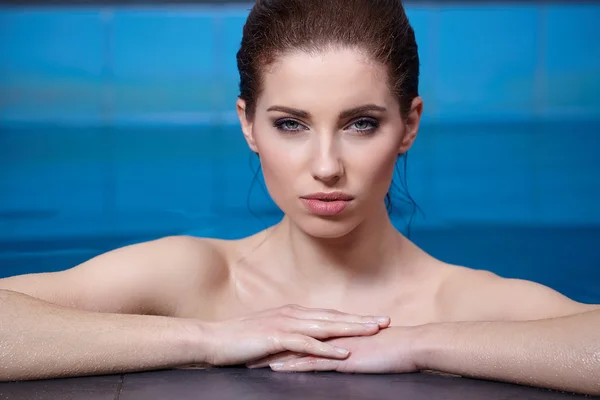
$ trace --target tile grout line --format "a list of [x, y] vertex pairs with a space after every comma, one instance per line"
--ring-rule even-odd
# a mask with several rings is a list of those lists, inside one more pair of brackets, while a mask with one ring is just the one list
[[121, 373], [120, 378], [117, 387], [115, 399], [113, 400], [119, 400], [122, 390], [124, 382], [125, 375]]

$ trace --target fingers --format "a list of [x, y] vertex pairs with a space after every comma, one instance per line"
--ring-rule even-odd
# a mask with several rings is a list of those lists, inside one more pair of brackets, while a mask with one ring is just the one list
[[[283, 361], [304, 357], [309, 354], [322, 355], [333, 349], [343, 355], [346, 354], [346, 348], [342, 350], [333, 344], [342, 340], [344, 335], [351, 337], [373, 335], [379, 332], [379, 327], [375, 324], [342, 323], [338, 322], [316, 321], [308, 321], [292, 319], [284, 331], [286, 332], [272, 338], [277, 338], [276, 342], [275, 351], [271, 355], [249, 362], [246, 366], [250, 368], [263, 368], [274, 362]], [[330, 338], [335, 337], [340, 338], [333, 341], [322, 342], [321, 340]], [[290, 340], [296, 341], [290, 345]], [[316, 349], [324, 349], [323, 352]], [[302, 345], [297, 343], [302, 341]]]
[[306, 312], [311, 319], [328, 321], [333, 322], [360, 323], [374, 323], [379, 325], [382, 327], [387, 327], [390, 323], [390, 318], [386, 316], [364, 316], [352, 314], [347, 314], [332, 310], [311, 310]]
[[285, 336], [279, 340], [279, 345], [288, 351], [307, 355], [311, 355], [336, 359], [344, 359], [348, 357], [350, 352], [346, 349], [339, 348], [331, 344], [320, 341], [316, 339], [298, 334], [291, 334]]
[[247, 363], [246, 367], [250, 369], [267, 368], [271, 363], [285, 362], [305, 357], [304, 354], [289, 352], [281, 353], [266, 357]]
[[287, 315], [301, 319], [307, 319], [320, 320], [332, 322], [361, 323], [373, 323], [377, 324], [381, 327], [387, 327], [391, 323], [389, 316], [379, 316], [350, 314], [341, 312], [336, 310], [326, 309], [311, 309], [299, 306], [293, 305], [282, 307], [282, 311]]
[[294, 359], [286, 361], [278, 361], [274, 362], [269, 365], [273, 371], [282, 372], [298, 372], [321, 371], [336, 371], [343, 361], [314, 357], [304, 357], [302, 358]]
[[377, 333], [380, 329], [379, 325], [371, 322], [367, 323], [339, 322], [335, 322], [315, 320], [310, 320], [296, 319], [292, 318], [287, 321], [286, 325], [283, 329], [287, 331], [309, 336], [318, 339], [324, 339], [337, 337], [360, 336], [369, 336]]

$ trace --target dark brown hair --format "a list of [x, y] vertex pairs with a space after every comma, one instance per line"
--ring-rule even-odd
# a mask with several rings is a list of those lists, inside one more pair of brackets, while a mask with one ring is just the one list
[[409, 22], [401, 0], [257, 0], [249, 15], [243, 30], [243, 37], [240, 50], [237, 54], [237, 61], [240, 77], [240, 98], [246, 101], [246, 112], [249, 119], [254, 116], [256, 102], [261, 90], [261, 75], [269, 65], [286, 52], [301, 50], [311, 53], [337, 47], [356, 48], [364, 52], [374, 60], [388, 67], [390, 82], [390, 89], [398, 96], [403, 116], [408, 113], [412, 101], [418, 94], [419, 70], [419, 58], [414, 32]]

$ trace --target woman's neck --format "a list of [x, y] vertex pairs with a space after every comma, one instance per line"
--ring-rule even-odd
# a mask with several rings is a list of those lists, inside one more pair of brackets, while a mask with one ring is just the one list
[[316, 238], [307, 234], [286, 217], [272, 230], [272, 243], [277, 246], [278, 257], [283, 263], [282, 268], [289, 267], [288, 273], [292, 275], [296, 282], [309, 284], [313, 287], [320, 286], [341, 285], [345, 286], [366, 285], [372, 286], [374, 282], [384, 282], [393, 275], [397, 275], [399, 269], [404, 265], [408, 266], [416, 254], [417, 248], [398, 232], [392, 224], [384, 207], [381, 208], [347, 235], [333, 239]]

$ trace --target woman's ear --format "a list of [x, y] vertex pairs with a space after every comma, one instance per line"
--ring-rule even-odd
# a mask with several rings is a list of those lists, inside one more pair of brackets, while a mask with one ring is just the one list
[[254, 139], [253, 132], [253, 122], [248, 117], [246, 110], [247, 105], [245, 100], [238, 98], [236, 103], [236, 107], [241, 126], [242, 131], [245, 138], [250, 148], [253, 152], [258, 154], [258, 150]]
[[411, 109], [405, 119], [405, 130], [400, 147], [398, 150], [399, 155], [406, 153], [412, 146], [417, 136], [420, 124], [422, 114], [423, 110], [423, 101], [421, 97], [416, 97], [413, 101], [411, 105]]

